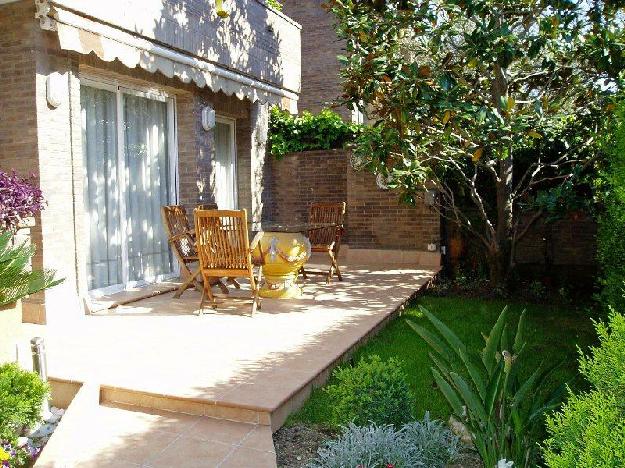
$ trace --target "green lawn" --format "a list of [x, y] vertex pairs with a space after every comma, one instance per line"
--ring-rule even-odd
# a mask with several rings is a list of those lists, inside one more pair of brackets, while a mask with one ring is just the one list
[[[509, 303], [510, 317], [516, 321], [523, 310], [527, 309], [526, 335], [530, 353], [526, 353], [528, 371], [540, 364], [543, 358], [552, 362], [564, 360], [564, 364], [553, 378], [563, 381], [575, 379], [577, 372], [577, 345], [584, 349], [595, 342], [595, 334], [588, 310], [570, 307]], [[355, 353], [354, 360], [377, 353], [383, 360], [394, 356], [401, 359], [415, 397], [416, 416], [421, 418], [426, 410], [434, 417], [447, 420], [450, 412], [442, 394], [435, 388], [430, 369], [431, 364], [428, 354], [428, 347], [406, 323], [407, 318], [428, 326], [429, 322], [422, 317], [415, 305], [407, 308], [403, 315], [393, 321], [383, 330]], [[481, 351], [484, 342], [481, 333], [489, 331], [507, 301], [425, 296], [420, 298], [416, 304], [424, 306], [449, 326], [469, 346]], [[332, 404], [325, 391], [321, 388], [315, 390], [303, 408], [288, 419], [287, 424], [307, 423], [329, 425]], [[582, 384], [577, 380], [573, 380], [572, 386]]]

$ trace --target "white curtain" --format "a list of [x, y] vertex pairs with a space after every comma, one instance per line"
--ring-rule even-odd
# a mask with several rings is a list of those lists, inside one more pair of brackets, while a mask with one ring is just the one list
[[[117, 96], [115, 92], [83, 86], [81, 91], [83, 147], [85, 174], [85, 204], [89, 229], [89, 244], [87, 264], [89, 290], [93, 290], [136, 281], [151, 281], [173, 272], [173, 262], [161, 218], [160, 207], [171, 202], [170, 189], [172, 185], [168, 153], [168, 111], [166, 102], [122, 93], [122, 109], [117, 109]], [[123, 158], [119, 157], [118, 138], [123, 138]], [[118, 122], [121, 118], [124, 135], [117, 135]], [[123, 161], [121, 169], [117, 161]], [[123, 224], [126, 228], [122, 235]]]
[[215, 201], [220, 209], [237, 209], [236, 190], [236, 158], [233, 149], [233, 126], [229, 124], [221, 122], [217, 122], [214, 130], [215, 140]]
[[153, 279], [160, 275], [172, 273], [172, 261], [161, 217], [160, 206], [170, 204], [170, 168], [168, 154], [167, 127], [167, 103], [133, 95], [124, 95], [124, 129], [126, 176], [126, 213], [127, 225], [126, 236], [128, 248], [128, 273], [130, 281]]
[[87, 276], [89, 289], [101, 288], [122, 283], [121, 247], [120, 240], [120, 212], [117, 155], [117, 120], [116, 95], [112, 92], [83, 86], [81, 89], [83, 154], [85, 159], [84, 167], [86, 222], [88, 230], [90, 248], [87, 255]]

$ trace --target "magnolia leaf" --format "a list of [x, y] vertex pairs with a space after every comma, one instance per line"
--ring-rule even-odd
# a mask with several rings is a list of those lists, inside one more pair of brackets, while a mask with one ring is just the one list
[[484, 150], [482, 146], [474, 151], [472, 158], [473, 162], [477, 162], [481, 159]]
[[429, 66], [425, 65], [419, 67], [419, 75], [422, 77], [430, 77], [431, 75], [431, 69]]
[[510, 96], [509, 95], [507, 102], [507, 111], [510, 112], [514, 107], [516, 103], [514, 98]]
[[442, 121], [442, 122], [445, 126], [449, 121], [451, 117], [451, 111], [449, 110], [447, 110], [444, 115]]

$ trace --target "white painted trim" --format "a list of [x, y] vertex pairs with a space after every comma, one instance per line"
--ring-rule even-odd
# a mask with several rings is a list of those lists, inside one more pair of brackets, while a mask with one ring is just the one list
[[125, 136], [123, 114], [123, 95], [118, 86], [116, 93], [116, 99], [117, 139], [117, 164], [119, 204], [121, 240], [120, 238], [122, 270], [122, 290], [128, 282], [129, 275], [128, 264], [129, 260], [128, 247], [126, 240], [128, 232], [126, 209], [126, 165], [125, 161], [126, 157], [125, 152]]

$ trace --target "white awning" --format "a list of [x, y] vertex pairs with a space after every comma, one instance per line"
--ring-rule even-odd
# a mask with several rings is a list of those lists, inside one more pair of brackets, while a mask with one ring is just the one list
[[44, 10], [39, 9], [42, 28], [57, 31], [61, 48], [84, 54], [94, 53], [101, 59], [108, 62], [118, 59], [127, 67], [132, 68], [138, 66], [152, 73], [158, 71], [170, 78], [175, 77], [186, 83], [193, 82], [200, 87], [207, 87], [215, 92], [221, 91], [227, 95], [235, 95], [237, 98], [279, 106], [292, 112], [296, 112], [298, 95], [288, 90], [279, 88], [188, 54], [182, 53], [126, 31], [89, 19], [54, 5]]

